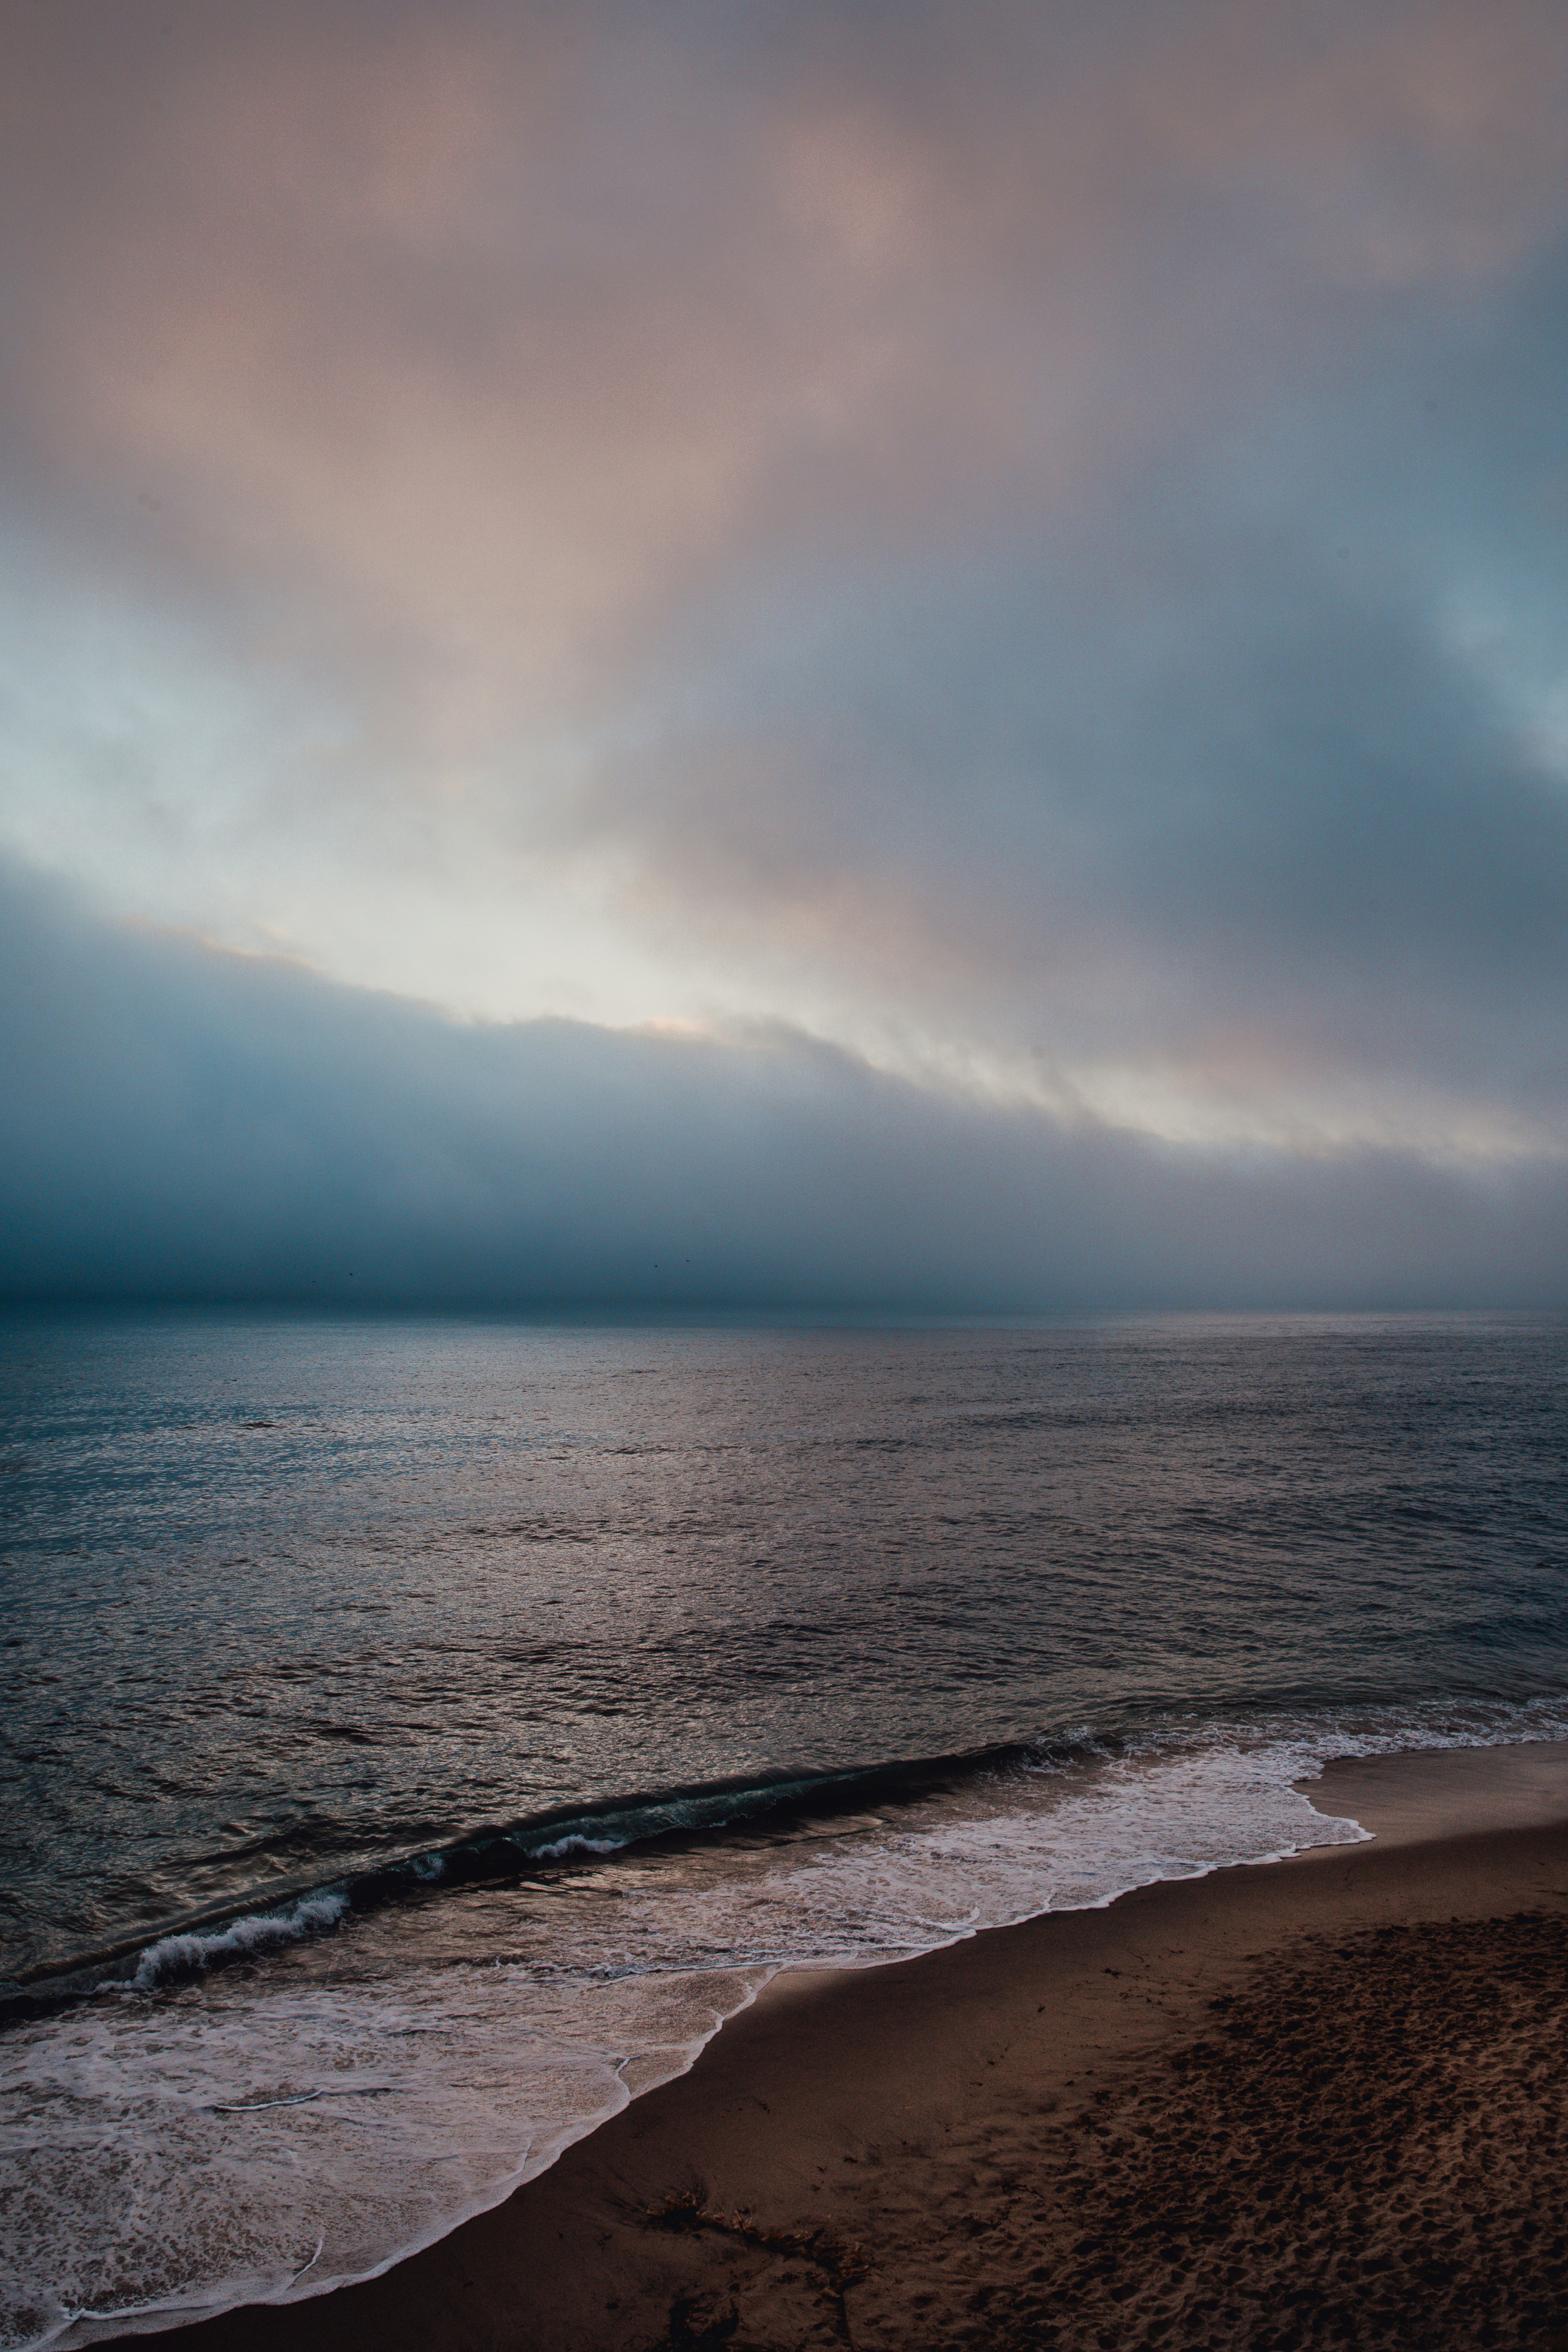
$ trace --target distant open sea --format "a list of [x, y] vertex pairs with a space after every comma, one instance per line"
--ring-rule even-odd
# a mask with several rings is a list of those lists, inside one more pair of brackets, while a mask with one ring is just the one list
[[381, 2267], [495, 2201], [638, 2092], [679, 2071], [778, 1968], [882, 1961], [1047, 1909], [1105, 1903], [1131, 1885], [1361, 1834], [1312, 1809], [1290, 1784], [1332, 1754], [1568, 1734], [1568, 1324], [1521, 1318], [1178, 1318], [958, 1328], [567, 1328], [513, 1321], [31, 1312], [0, 1322], [0, 1727], [4, 1768], [0, 2066], [0, 2347], [83, 2343], [256, 2297], [303, 2295]]

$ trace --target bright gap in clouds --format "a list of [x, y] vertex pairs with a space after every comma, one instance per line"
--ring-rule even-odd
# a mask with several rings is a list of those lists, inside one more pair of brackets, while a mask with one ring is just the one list
[[1272, 16], [1240, 7], [726, 8], [401, 11], [263, 4], [237, 17], [50, 10], [20, 43], [3, 156], [17, 334], [5, 387], [8, 533], [0, 845], [125, 915], [479, 1018], [682, 1025], [720, 1039], [814, 1035], [932, 1090], [1177, 1141], [1331, 1154], [1373, 1146], [1479, 1165], [1568, 1151], [1568, 487], [1559, 423], [1568, 407], [1568, 32], [1555, 6], [1484, 12], [1422, 1]]

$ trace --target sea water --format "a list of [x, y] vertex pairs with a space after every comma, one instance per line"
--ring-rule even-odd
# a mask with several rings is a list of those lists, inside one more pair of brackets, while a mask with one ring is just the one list
[[260, 2296], [287, 2300], [374, 2271], [500, 2199], [636, 2094], [671, 2075], [780, 1968], [875, 1963], [1048, 1909], [1106, 1903], [1129, 1886], [1362, 1835], [1292, 1788], [1331, 1754], [1568, 1733], [1568, 1325], [1532, 1318], [1177, 1318], [933, 1328], [559, 1327], [518, 1321], [36, 1313], [0, 1326], [0, 1725], [5, 1778], [0, 1970], [0, 2346], [86, 2343]]

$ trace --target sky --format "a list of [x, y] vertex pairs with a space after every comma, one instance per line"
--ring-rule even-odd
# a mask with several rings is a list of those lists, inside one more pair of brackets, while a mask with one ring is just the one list
[[126, 5], [24, 5], [7, 10], [0, 124], [0, 1048], [13, 1142], [0, 1160], [0, 1289], [42, 1296], [370, 1297], [385, 1302], [968, 1306], [1568, 1304], [1568, 31], [1560, 4], [864, 0]]

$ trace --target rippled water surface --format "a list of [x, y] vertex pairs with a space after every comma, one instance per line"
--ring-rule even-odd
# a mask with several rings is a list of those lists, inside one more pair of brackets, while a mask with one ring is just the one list
[[[0, 1727], [5, 1774], [2, 1973], [25, 1993], [0, 2043], [1, 2159], [22, 2197], [0, 2343], [74, 2342], [253, 2294], [290, 2294], [372, 2267], [498, 2195], [643, 2084], [668, 2073], [778, 1965], [874, 1958], [1149, 1879], [1357, 1832], [1313, 1813], [1289, 1783], [1336, 1748], [1538, 1736], [1568, 1724], [1568, 1329], [1522, 1318], [1165, 1318], [1063, 1328], [573, 1329], [504, 1322], [195, 1316], [14, 1318], [0, 1329]], [[42, 2011], [30, 1996], [62, 1984], [86, 1996]]]

